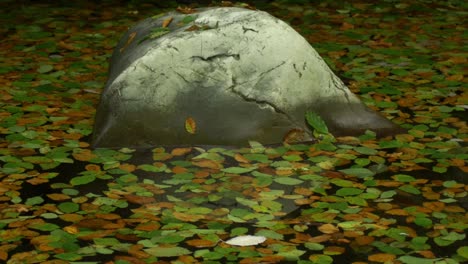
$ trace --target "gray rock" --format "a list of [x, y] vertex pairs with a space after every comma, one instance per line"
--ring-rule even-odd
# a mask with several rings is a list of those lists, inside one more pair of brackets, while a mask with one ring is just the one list
[[[111, 59], [109, 77], [97, 110], [93, 140], [93, 147], [139, 147], [159, 145], [197, 144], [218, 145], [244, 145], [251, 139], [265, 144], [282, 142], [284, 136], [291, 130], [303, 131], [304, 140], [310, 140], [312, 136], [303, 116], [309, 109], [321, 115], [334, 135], [355, 135], [369, 129], [382, 134], [390, 134], [400, 129], [396, 125], [366, 107], [329, 68], [319, 55], [302, 36], [284, 22], [264, 12], [238, 8], [206, 8], [192, 14], [170, 13], [158, 18], [148, 18], [130, 29], [122, 38]], [[188, 133], [184, 122], [191, 117], [196, 123], [195, 134]], [[171, 23], [165, 29], [161, 25], [171, 17]]]

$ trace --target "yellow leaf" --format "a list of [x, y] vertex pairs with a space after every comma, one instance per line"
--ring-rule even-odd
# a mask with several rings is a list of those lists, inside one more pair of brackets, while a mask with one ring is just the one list
[[191, 134], [195, 134], [196, 130], [196, 124], [193, 118], [189, 117], [185, 120], [185, 128], [187, 132]]

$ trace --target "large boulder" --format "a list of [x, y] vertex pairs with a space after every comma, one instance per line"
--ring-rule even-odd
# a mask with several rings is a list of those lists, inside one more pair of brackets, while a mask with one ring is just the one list
[[324, 61], [305, 39], [287, 24], [265, 12], [239, 8], [205, 8], [191, 14], [173, 12], [141, 21], [123, 36], [111, 59], [109, 77], [97, 111], [93, 139], [93, 147], [141, 147], [159, 145], [200, 144], [215, 145], [243, 145], [252, 139], [266, 144], [282, 142], [284, 136], [292, 131], [303, 133], [303, 140], [311, 140], [311, 133], [306, 124], [304, 116], [306, 111], [313, 111], [322, 116], [333, 135], [355, 135], [369, 129], [381, 134], [391, 134], [398, 130], [398, 126], [366, 107], [329, 68]]

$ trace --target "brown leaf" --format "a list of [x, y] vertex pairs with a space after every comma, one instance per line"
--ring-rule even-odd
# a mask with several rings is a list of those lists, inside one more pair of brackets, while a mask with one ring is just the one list
[[96, 155], [89, 149], [79, 149], [78, 152], [72, 154], [72, 155], [76, 160], [83, 161], [88, 161], [96, 157]]
[[171, 170], [174, 174], [178, 174], [187, 172], [188, 170], [187, 168], [179, 166], [176, 166], [171, 169]]
[[[329, 254], [331, 253], [335, 255], [342, 254], [347, 250], [343, 247], [335, 246], [329, 246], [327, 247], [323, 249], [325, 250], [323, 250], [325, 254]], [[326, 252], [328, 253], [325, 253]]]
[[137, 34], [137, 32], [133, 32], [129, 34], [127, 41], [123, 47], [121, 48], [120, 49], [120, 53], [121, 53], [129, 46], [136, 36]]
[[393, 254], [383, 253], [377, 253], [375, 254], [369, 255], [368, 258], [369, 261], [382, 263], [387, 262], [393, 262], [393, 260], [397, 257]]
[[187, 31], [197, 31], [201, 29], [202, 28], [196, 25], [193, 25], [184, 30]]
[[182, 156], [187, 154], [191, 152], [192, 150], [192, 148], [190, 147], [188, 148], [176, 148], [171, 151], [171, 154], [174, 156]]
[[237, 152], [234, 156], [234, 159], [239, 162], [242, 163], [250, 163], [250, 160], [249, 160], [242, 155], [238, 153]]
[[320, 226], [319, 225], [318, 230], [321, 231], [321, 232], [326, 234], [330, 234], [334, 233], [339, 232], [339, 229], [335, 226], [332, 224], [324, 224]]
[[369, 236], [361, 236], [363, 235], [356, 237], [355, 240], [356, 243], [361, 246], [366, 245], [368, 245], [372, 243], [375, 239], [375, 237]]
[[60, 201], [70, 199], [70, 196], [64, 194], [58, 193], [53, 193], [51, 194], [47, 194], [47, 197], [55, 201]]
[[296, 129], [293, 129], [289, 130], [283, 138], [283, 143], [288, 144], [297, 143], [305, 140], [305, 134], [304, 130], [294, 128]]
[[204, 159], [198, 159], [196, 160], [192, 160], [192, 164], [198, 167], [214, 169], [220, 169], [222, 168], [221, 164], [218, 163], [212, 160]]
[[196, 9], [188, 7], [180, 7], [180, 6], [176, 8], [177, 11], [184, 14], [189, 14], [196, 13], [197, 11]]
[[329, 241], [331, 238], [331, 236], [329, 235], [318, 235], [320, 236], [315, 236], [309, 239], [309, 242], [318, 243]]
[[153, 197], [151, 197], [141, 196], [129, 194], [124, 196], [126, 198], [128, 202], [138, 204], [144, 204], [153, 203], [157, 200]]
[[408, 212], [402, 209], [393, 209], [386, 211], [387, 214], [396, 215], [403, 216], [407, 216], [408, 214]]
[[124, 163], [125, 164], [120, 164], [119, 167], [119, 169], [121, 169], [128, 172], [132, 172], [135, 171], [136, 167], [136, 166], [132, 164]]
[[165, 28], [172, 22], [173, 18], [172, 16], [164, 20], [162, 24], [162, 28]]
[[197, 239], [193, 239], [191, 240], [185, 241], [189, 246], [200, 248], [213, 247], [217, 245], [217, 242], [211, 241], [212, 240]]

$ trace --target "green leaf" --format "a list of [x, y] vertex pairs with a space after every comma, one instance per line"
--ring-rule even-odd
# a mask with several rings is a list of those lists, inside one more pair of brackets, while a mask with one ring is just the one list
[[284, 237], [283, 235], [276, 232], [272, 230], [262, 229], [255, 233], [256, 236], [262, 236], [273, 239], [281, 241], [285, 238]]
[[72, 213], [78, 211], [80, 207], [78, 204], [71, 202], [64, 202], [58, 205], [58, 209], [64, 213]]
[[351, 168], [347, 169], [339, 170], [341, 172], [350, 175], [356, 176], [360, 178], [364, 178], [369, 177], [374, 175], [375, 173], [368, 169], [364, 168]]
[[458, 254], [463, 257], [463, 258], [468, 259], [468, 246], [463, 246], [457, 249], [457, 254]]
[[53, 66], [51, 65], [41, 65], [37, 71], [37, 72], [41, 73], [45, 73], [49, 72], [53, 70]]
[[311, 111], [307, 111], [305, 116], [308, 123], [317, 133], [322, 134], [328, 134], [328, 128], [326, 124], [322, 118], [317, 114], [316, 113]]
[[181, 247], [165, 247], [157, 246], [159, 247], [147, 248], [149, 249], [144, 249], [145, 252], [153, 256], [158, 257], [174, 257], [179, 256], [192, 254], [193, 253], [189, 250]]
[[378, 151], [375, 149], [370, 148], [366, 147], [355, 147], [354, 150], [359, 153], [367, 155], [373, 155], [377, 154]]
[[59, 253], [61, 254], [56, 254], [55, 257], [63, 260], [70, 261], [74, 261], [82, 259], [83, 256], [75, 253]]
[[411, 185], [405, 185], [398, 188], [399, 189], [408, 193], [409, 193], [417, 195], [421, 193], [420, 190], [415, 187]]
[[167, 167], [165, 166], [157, 167], [153, 165], [145, 164], [143, 164], [138, 166], [138, 169], [140, 169], [144, 171], [153, 172], [164, 172]]
[[402, 256], [397, 259], [404, 263], [411, 264], [434, 264], [439, 259], [434, 259], [422, 258], [410, 256]]
[[362, 190], [357, 188], [353, 188], [345, 187], [346, 188], [342, 188], [336, 191], [336, 195], [341, 196], [352, 196], [360, 194], [364, 191]]
[[43, 198], [39, 196], [35, 196], [35, 197], [28, 198], [25, 203], [25, 205], [36, 205], [40, 204], [44, 202], [44, 199]]
[[196, 20], [197, 16], [194, 16], [189, 15], [185, 16], [182, 20], [182, 22], [185, 24], [187, 24], [195, 20]]
[[30, 226], [30, 228], [35, 229], [42, 231], [52, 231], [60, 228], [59, 226], [54, 224], [48, 223], [44, 223], [42, 224], [34, 224]]
[[273, 179], [276, 182], [283, 185], [298, 185], [302, 183], [303, 183], [303, 181], [299, 179], [288, 177], [277, 177]]
[[231, 167], [223, 169], [222, 170], [223, 172], [235, 174], [241, 174], [245, 173], [250, 172], [257, 169], [258, 168], [254, 166], [252, 167], [245, 168], [243, 167]]
[[75, 177], [70, 180], [70, 183], [74, 186], [80, 185], [84, 185], [93, 182], [96, 178], [97, 177], [93, 174], [87, 174], [89, 175], [79, 176]]
[[110, 246], [119, 245], [121, 243], [118, 239], [110, 237], [111, 238], [104, 237], [106, 238], [94, 238], [93, 240], [96, 245]]
[[452, 231], [452, 232], [442, 236], [434, 238], [434, 241], [437, 245], [442, 246], [446, 246], [450, 245], [459, 240], [464, 240], [466, 236], [465, 234], [460, 234]]
[[397, 181], [402, 182], [412, 182], [416, 180], [414, 177], [407, 175], [402, 174], [398, 174], [391, 177]]
[[304, 246], [308, 249], [317, 251], [320, 250], [324, 249], [325, 246], [321, 244], [317, 243], [312, 243], [308, 242], [310, 243], [305, 243]]
[[416, 219], [415, 217], [414, 223], [422, 227], [428, 228], [432, 226], [432, 224], [433, 224], [431, 219], [423, 217], [417, 217]]

